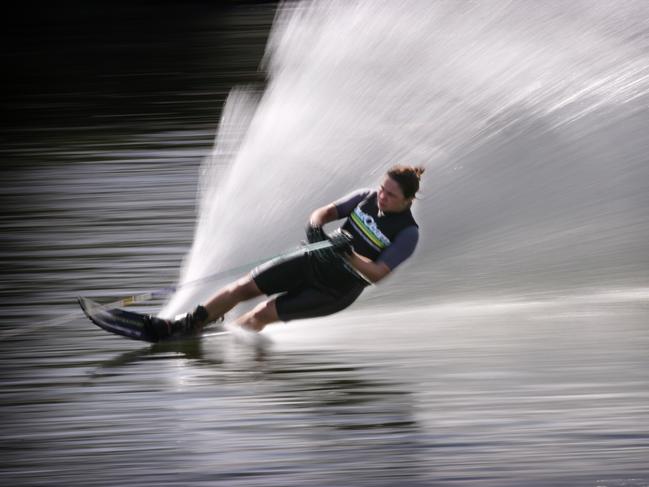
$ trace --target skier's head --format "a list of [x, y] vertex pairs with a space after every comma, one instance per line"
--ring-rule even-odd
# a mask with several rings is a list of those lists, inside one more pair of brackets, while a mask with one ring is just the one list
[[380, 210], [386, 212], [400, 212], [410, 207], [419, 189], [420, 178], [425, 169], [419, 166], [413, 166], [395, 165], [387, 171], [378, 192], [378, 205]]

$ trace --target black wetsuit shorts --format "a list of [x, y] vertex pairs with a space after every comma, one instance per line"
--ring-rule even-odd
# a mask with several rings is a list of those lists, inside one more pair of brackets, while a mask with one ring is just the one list
[[353, 275], [341, 265], [324, 264], [312, 254], [305, 254], [295, 257], [261, 265], [252, 271], [252, 277], [259, 289], [268, 296], [278, 294], [275, 302], [279, 319], [284, 322], [292, 320], [324, 316], [338, 312], [350, 306], [361, 294], [367, 283], [357, 276]]

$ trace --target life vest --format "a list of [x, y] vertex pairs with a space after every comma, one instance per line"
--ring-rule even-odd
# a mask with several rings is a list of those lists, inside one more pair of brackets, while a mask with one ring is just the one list
[[373, 191], [355, 207], [343, 225], [343, 229], [349, 232], [353, 238], [353, 247], [356, 252], [374, 261], [386, 248], [390, 246], [397, 234], [406, 228], [412, 226], [418, 226], [412, 215], [410, 208], [398, 213], [380, 213], [377, 202], [377, 192]]

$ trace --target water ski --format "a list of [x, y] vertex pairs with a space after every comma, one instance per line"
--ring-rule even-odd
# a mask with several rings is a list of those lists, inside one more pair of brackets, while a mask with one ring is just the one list
[[214, 332], [200, 335], [175, 333], [171, 335], [163, 333], [161, 337], [160, 328], [160, 324], [155, 321], [162, 321], [157, 318], [142, 314], [117, 308], [109, 309], [96, 302], [84, 297], [79, 297], [78, 300], [81, 307], [88, 318], [97, 326], [109, 332], [132, 339], [153, 343], [163, 341], [195, 338], [208, 335], [214, 335]]

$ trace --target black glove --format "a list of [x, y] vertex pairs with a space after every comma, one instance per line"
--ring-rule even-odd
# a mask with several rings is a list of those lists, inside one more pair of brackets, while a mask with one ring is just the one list
[[327, 236], [323, 230], [322, 226], [317, 226], [309, 223], [306, 228], [306, 236], [309, 243], [313, 243], [327, 240]]
[[353, 249], [351, 244], [352, 240], [352, 235], [343, 230], [337, 230], [325, 238], [332, 244], [332, 247], [317, 250], [313, 252], [314, 257], [319, 261], [329, 266], [340, 266], [344, 261], [343, 255], [350, 253]]
[[347, 254], [351, 253], [353, 249], [352, 244], [353, 238], [351, 234], [347, 231], [342, 229], [338, 229], [326, 238], [332, 243], [332, 249], [336, 252], [340, 254]]

